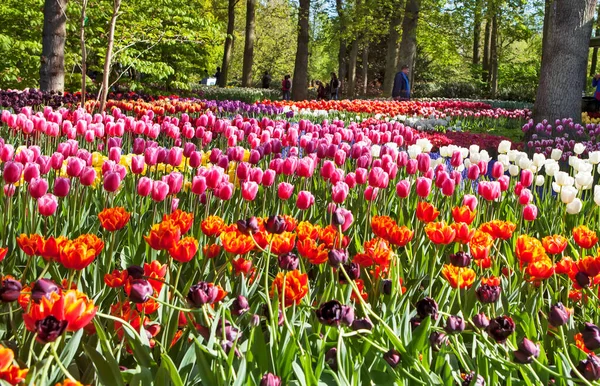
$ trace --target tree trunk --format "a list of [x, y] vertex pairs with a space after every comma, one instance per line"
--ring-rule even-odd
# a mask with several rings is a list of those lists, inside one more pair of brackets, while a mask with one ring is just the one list
[[474, 37], [473, 46], [473, 54], [472, 63], [477, 66], [480, 62], [480, 46], [481, 24], [481, 0], [475, 0], [474, 18], [473, 39]]
[[110, 75], [112, 60], [112, 53], [114, 45], [114, 37], [115, 29], [121, 3], [121, 0], [114, 0], [113, 7], [113, 12], [110, 23], [109, 28], [108, 43], [104, 66], [103, 75], [100, 111], [101, 113], [105, 111], [109, 84]]
[[226, 87], [228, 80], [228, 72], [233, 48], [234, 40], [235, 14], [235, 6], [238, 0], [228, 0], [228, 15], [227, 36], [225, 42], [222, 65], [221, 68], [221, 74], [219, 80], [219, 87]]
[[542, 62], [540, 79], [534, 109], [534, 121], [539, 122], [546, 119], [552, 122], [556, 119], [572, 118], [579, 122], [581, 118], [581, 93], [585, 86], [583, 76], [586, 72], [590, 38], [592, 29], [596, 0], [554, 0], [549, 8], [549, 12], [545, 20], [548, 24], [546, 29], [547, 33]]
[[397, 8], [395, 8], [390, 22], [387, 46], [386, 61], [383, 85], [383, 96], [389, 97], [391, 94], [393, 86], [394, 77], [397, 71], [398, 61], [398, 51], [399, 29], [402, 21], [399, 10], [403, 5], [402, 1]]
[[256, 0], [247, 0], [246, 26], [246, 30], [244, 52], [243, 64], [242, 83], [242, 87], [252, 87], [252, 77], [253, 55], [255, 36], [255, 14]]
[[489, 83], [491, 66], [490, 45], [491, 47], [492, 23], [491, 18], [488, 10], [488, 14], [486, 18], [486, 23], [484, 37], [484, 50], [482, 68], [482, 81], [487, 84]]
[[57, 91], [62, 92], [64, 88], [64, 50], [66, 38], [66, 8], [68, 0], [45, 0], [44, 7], [44, 20], [42, 40], [42, 50], [40, 72], [40, 89], [43, 91]]
[[[598, 55], [598, 47], [594, 47], [593, 50], [591, 66], [590, 71], [590, 76], [594, 76], [596, 74]], [[598, 7], [597, 12], [596, 20], [595, 37], [599, 37], [600, 35], [600, 7]]]
[[495, 11], [492, 20], [492, 28], [490, 54], [490, 84], [489, 88], [491, 91], [491, 97], [496, 98], [498, 87], [498, 15]]
[[297, 100], [306, 100], [308, 97], [308, 88], [307, 90], [308, 78], [309, 30], [310, 0], [300, 0], [299, 4], [298, 27], [299, 25], [296, 57], [295, 59], [294, 74], [292, 85], [292, 99]]
[[344, 38], [345, 28], [346, 25], [344, 20], [343, 5], [343, 0], [336, 0], [336, 8], [340, 22], [340, 44], [338, 54], [338, 78], [341, 83], [342, 89], [346, 87], [345, 83], [346, 73], [346, 68], [347, 64], [346, 57], [347, 49], [346, 42]]
[[355, 98], [356, 80], [356, 66], [358, 54], [358, 40], [356, 39], [352, 42], [352, 47], [350, 53], [348, 67], [348, 87], [347, 94], [348, 98]]
[[368, 87], [368, 55], [369, 45], [366, 41], [362, 54], [362, 69], [363, 81], [362, 94], [366, 96], [367, 95]]
[[550, 21], [548, 20], [550, 16], [551, 5], [554, 0], [545, 0], [544, 17], [543, 25], [542, 46], [542, 60], [543, 62], [544, 53], [547, 49], [547, 45], [548, 29], [550, 25]]
[[402, 26], [402, 38], [399, 50], [399, 71], [403, 65], [408, 65], [410, 69], [411, 89], [413, 88], [413, 84], [412, 79], [414, 79], [414, 64], [416, 60], [416, 35], [421, 2], [421, 0], [407, 0]]
[[84, 107], [85, 103], [86, 95], [86, 88], [87, 66], [86, 62], [87, 60], [87, 55], [85, 41], [85, 22], [86, 16], [87, 0], [82, 0], [82, 6], [80, 22], [80, 37], [81, 53], [82, 57], [81, 66], [82, 77], [81, 82], [81, 107]]

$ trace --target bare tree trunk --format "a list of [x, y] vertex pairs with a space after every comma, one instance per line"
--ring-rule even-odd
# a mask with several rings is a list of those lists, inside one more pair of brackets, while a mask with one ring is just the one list
[[[594, 76], [596, 73], [598, 57], [598, 47], [594, 47], [593, 50], [591, 65], [590, 72], [590, 76]], [[596, 23], [595, 36], [598, 37], [600, 36], [600, 7], [598, 7], [596, 19]]]
[[390, 23], [387, 45], [386, 62], [383, 85], [383, 96], [389, 97], [391, 94], [393, 86], [394, 77], [397, 71], [398, 61], [398, 50], [399, 30], [402, 20], [400, 14], [400, 10], [404, 3], [401, 1], [397, 8], [394, 8], [392, 17]]
[[590, 38], [592, 29], [596, 0], [553, 0], [544, 21], [548, 23], [546, 27], [547, 33], [541, 67], [541, 74], [534, 109], [534, 121], [539, 122], [546, 118], [552, 122], [556, 119], [563, 118], [572, 118], [579, 122], [581, 118], [581, 93], [585, 85], [583, 76], [586, 72]]
[[492, 21], [492, 33], [491, 37], [490, 58], [490, 83], [491, 97], [496, 98], [498, 87], [498, 16], [496, 11], [493, 16]]
[[82, 0], [82, 6], [80, 24], [80, 40], [82, 60], [81, 65], [82, 78], [81, 81], [81, 105], [83, 108], [85, 104], [86, 94], [86, 88], [87, 66], [86, 62], [87, 60], [87, 54], [85, 42], [85, 20], [86, 16], [87, 0]]
[[308, 97], [308, 80], [309, 30], [310, 0], [300, 0], [299, 4], [298, 27], [299, 25], [297, 47], [294, 70], [294, 76], [292, 84], [292, 99], [297, 100], [306, 100]]
[[251, 87], [252, 85], [253, 52], [255, 37], [255, 14], [256, 0], [247, 0], [246, 23], [246, 29], [243, 64], [242, 83], [242, 87]]
[[364, 46], [362, 54], [363, 86], [363, 90], [362, 91], [363, 95], [367, 96], [368, 84], [368, 58], [369, 46], [368, 42], [365, 42], [365, 46]]
[[104, 66], [103, 73], [102, 92], [101, 97], [100, 112], [104, 112], [106, 106], [107, 96], [108, 92], [112, 58], [112, 53], [114, 45], [114, 37], [115, 29], [121, 3], [121, 0], [114, 0], [113, 7], [113, 12], [110, 23], [109, 28], [108, 43]]
[[545, 0], [544, 17], [543, 25], [542, 48], [542, 62], [543, 60], [544, 54], [547, 50], [547, 43], [548, 33], [549, 35], [548, 29], [550, 25], [549, 16], [550, 18], [551, 5], [554, 0]]
[[473, 54], [472, 63], [477, 66], [480, 62], [480, 54], [481, 22], [482, 24], [481, 17], [481, 0], [475, 0], [474, 19], [474, 23], [473, 36], [474, 40], [473, 45]]
[[221, 74], [219, 80], [219, 87], [226, 87], [228, 80], [228, 72], [233, 48], [234, 40], [235, 14], [235, 6], [238, 0], [228, 0], [228, 15], [227, 36], [225, 42], [223, 58], [221, 69]]
[[62, 92], [64, 88], [64, 50], [66, 38], [66, 8], [68, 0], [45, 0], [44, 5], [44, 21], [42, 39], [42, 50], [40, 72], [40, 89], [43, 91], [57, 91]]
[[488, 14], [486, 18], [486, 23], [484, 37], [484, 53], [482, 67], [482, 81], [487, 84], [489, 83], [491, 66], [491, 58], [490, 53], [492, 24], [488, 8]]
[[346, 59], [347, 48], [346, 43], [344, 36], [346, 26], [344, 18], [343, 7], [343, 0], [336, 0], [336, 8], [340, 22], [340, 45], [338, 53], [338, 78], [341, 83], [341, 89], [346, 87], [345, 83], [347, 62]]
[[411, 82], [410, 87], [413, 88], [414, 70], [414, 64], [416, 61], [416, 49], [417, 51], [416, 37], [420, 8], [421, 4], [421, 0], [407, 0], [402, 26], [402, 38], [399, 50], [399, 67], [407, 64], [410, 68], [410, 78]]
[[355, 97], [356, 91], [355, 93], [356, 85], [356, 66], [358, 54], [358, 40], [356, 39], [352, 42], [352, 47], [350, 53], [348, 67], [348, 87], [347, 94], [349, 98]]

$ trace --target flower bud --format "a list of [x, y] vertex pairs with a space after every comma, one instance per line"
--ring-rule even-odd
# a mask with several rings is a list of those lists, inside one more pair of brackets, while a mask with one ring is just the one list
[[449, 261], [450, 259], [451, 264], [457, 267], [467, 267], [470, 265], [471, 261], [471, 257], [467, 252], [459, 251], [458, 252], [449, 256]]
[[383, 281], [382, 279], [382, 293], [385, 295], [390, 295], [392, 292], [392, 281], [388, 279], [384, 279]]
[[144, 303], [148, 301], [150, 296], [155, 292], [148, 280], [142, 279], [134, 279], [131, 283], [130, 287], [129, 298], [133, 303]]
[[286, 230], [287, 226], [285, 219], [281, 216], [277, 215], [275, 216], [270, 216], [267, 220], [265, 224], [265, 228], [269, 233], [276, 234], [280, 234], [284, 232]]
[[492, 285], [486, 284], [482, 284], [477, 288], [476, 293], [477, 298], [480, 302], [485, 303], [495, 303], [499, 298], [501, 290], [499, 286]]
[[582, 329], [582, 337], [585, 347], [589, 350], [595, 350], [600, 348], [600, 328], [593, 324], [586, 321], [583, 331]]
[[249, 305], [248, 301], [245, 297], [240, 295], [233, 301], [231, 311], [232, 315], [237, 316], [239, 316], [245, 313], [249, 310]]
[[129, 276], [133, 279], [141, 279], [144, 275], [144, 270], [141, 266], [133, 265], [132, 265], [127, 268], [127, 272]]
[[590, 283], [590, 279], [588, 275], [583, 272], [579, 271], [575, 276], [575, 280], [580, 287], [585, 288], [589, 287]]
[[213, 303], [216, 299], [218, 295], [218, 289], [214, 286], [206, 282], [201, 281], [191, 287], [188, 293], [187, 298], [190, 305], [194, 307], [199, 308], [208, 303], [209, 304]]
[[[589, 381], [595, 381], [600, 379], [600, 358], [590, 353], [587, 358], [583, 360], [577, 365], [577, 369], [584, 378]], [[571, 375], [572, 377], [577, 378], [577, 377], [572, 370]]]
[[485, 329], [489, 326], [490, 322], [486, 315], [482, 312], [480, 312], [480, 313], [473, 316], [472, 321], [475, 326], [480, 329]]
[[39, 303], [44, 296], [49, 299], [52, 292], [58, 293], [59, 290], [57, 285], [53, 281], [49, 279], [38, 279], [34, 284], [31, 291], [31, 298], [34, 302]]
[[515, 329], [515, 325], [511, 317], [505, 316], [501, 316], [491, 320], [490, 323], [486, 329], [486, 331], [496, 342], [500, 343], [504, 343], [509, 336], [513, 333]]
[[325, 361], [333, 371], [337, 371], [338, 367], [337, 360], [337, 348], [335, 347], [330, 348], [325, 355]]
[[444, 333], [436, 331], [432, 331], [429, 338], [429, 341], [433, 351], [439, 351], [441, 347], [441, 345], [445, 343], [447, 339], [446, 335]]
[[383, 355], [384, 360], [393, 368], [396, 368], [399, 364], [401, 360], [401, 358], [400, 353], [394, 349], [391, 349]]
[[298, 268], [299, 264], [299, 258], [294, 254], [290, 252], [288, 253], [282, 254], [278, 256], [278, 264], [281, 269], [286, 270], [294, 270]]
[[332, 300], [322, 304], [318, 310], [316, 311], [316, 315], [318, 319], [322, 324], [330, 326], [339, 326], [340, 324], [351, 325], [354, 320], [354, 311], [352, 307], [343, 305], [337, 300]]
[[522, 341], [519, 343], [517, 351], [514, 351], [515, 358], [518, 363], [527, 364], [532, 362], [534, 358], [539, 357], [540, 349], [539, 345], [524, 337]]
[[339, 249], [335, 249], [328, 252], [328, 261], [331, 266], [335, 268], [339, 267], [341, 263], [342, 264], [345, 264], [348, 260], [348, 254], [346, 250]]
[[350, 326], [352, 330], [356, 331], [357, 330], [371, 330], [374, 326], [372, 322], [367, 318], [363, 318], [359, 319], [355, 319]]
[[551, 325], [555, 327], [559, 327], [567, 323], [570, 317], [569, 312], [564, 308], [563, 304], [559, 302], [551, 307], [548, 317], [548, 320]]
[[37, 335], [36, 340], [40, 343], [44, 344], [46, 343], [53, 342], [61, 336], [66, 329], [68, 323], [66, 320], [60, 321], [55, 317], [53, 315], [49, 315], [43, 319], [35, 322], [35, 331]]
[[458, 316], [450, 315], [452, 316], [449, 316], [446, 322], [446, 327], [445, 325], [444, 329], [448, 334], [452, 334], [461, 333], [465, 328], [465, 324], [464, 319]]
[[[357, 280], [360, 276], [360, 265], [355, 262], [351, 262], [347, 264], [342, 265], [347, 274], [350, 280]], [[346, 279], [341, 273], [340, 278], [340, 283], [344, 284], [347, 283]]]
[[417, 312], [418, 316], [422, 319], [428, 317], [426, 316], [431, 316], [433, 320], [436, 320], [438, 315], [438, 306], [436, 302], [431, 298], [427, 297], [417, 302], [416, 307]]
[[12, 278], [5, 278], [2, 282], [0, 289], [0, 300], [3, 302], [12, 302], [18, 299], [19, 296], [22, 289], [22, 286], [20, 282]]
[[262, 378], [260, 382], [260, 386], [281, 386], [281, 378], [271, 373], [266, 373]]

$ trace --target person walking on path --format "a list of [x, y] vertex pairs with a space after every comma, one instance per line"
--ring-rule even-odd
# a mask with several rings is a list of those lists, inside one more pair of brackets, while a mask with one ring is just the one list
[[216, 84], [218, 85], [220, 81], [221, 73], [221, 71], [220, 67], [217, 67], [216, 69], [216, 73], [214, 74], [214, 78], [216, 78]]
[[331, 74], [330, 87], [330, 91], [331, 99], [334, 100], [338, 100], [339, 96], [339, 90], [341, 85], [340, 81], [337, 77], [337, 76], [333, 71]]
[[263, 89], [267, 89], [270, 87], [271, 79], [272, 79], [267, 70], [265, 72], [262, 78], [262, 87]]
[[282, 82], [282, 88], [283, 100], [290, 100], [291, 80], [290, 81], [291, 76], [286, 74]]
[[392, 93], [392, 98], [399, 100], [410, 100], [410, 81], [408, 76], [409, 72], [409, 68], [407, 65], [403, 65], [401, 71], [395, 75]]

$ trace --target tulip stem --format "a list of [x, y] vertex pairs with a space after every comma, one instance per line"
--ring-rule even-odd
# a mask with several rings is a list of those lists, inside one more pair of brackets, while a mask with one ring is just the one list
[[56, 348], [56, 342], [51, 343], [51, 350], [54, 357], [59, 367], [65, 376], [71, 380], [72, 381], [76, 382], [75, 378], [74, 378], [64, 366], [57, 353]]
[[342, 365], [341, 354], [341, 347], [343, 340], [343, 335], [341, 326], [339, 327], [338, 328], [338, 338], [336, 356], [337, 364], [338, 368], [338, 372], [342, 379], [345, 383], [346, 385], [350, 385], [351, 384], [348, 380], [345, 373]]
[[564, 327], [565, 329], [564, 325], [560, 327], [559, 328], [560, 334], [560, 338], [564, 353], [572, 370], [583, 382], [585, 384], [588, 386], [592, 386], [592, 385], [579, 371], [573, 363], [570, 357], [568, 349], [565, 340]]
[[179, 307], [174, 305], [167, 302], [164, 302], [160, 300], [157, 298], [150, 296], [149, 299], [153, 299], [156, 302], [162, 305], [178, 310], [184, 312], [193, 312], [193, 309], [188, 309]]

